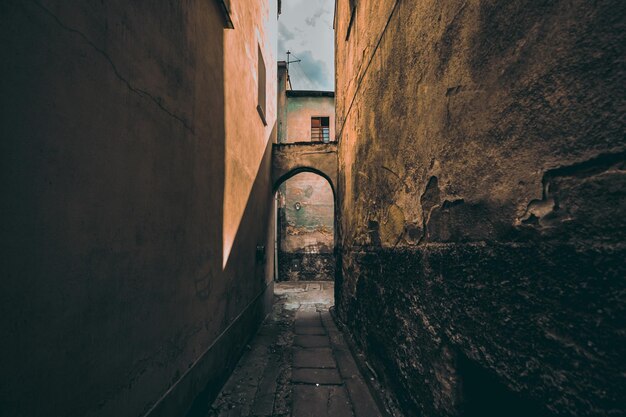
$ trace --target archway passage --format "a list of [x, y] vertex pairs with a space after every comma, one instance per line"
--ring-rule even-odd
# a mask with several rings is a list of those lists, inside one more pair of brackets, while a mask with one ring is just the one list
[[276, 280], [280, 282], [317, 281], [334, 281], [335, 273], [335, 214], [334, 193], [328, 181], [320, 175], [310, 172], [302, 172], [291, 177], [280, 185], [276, 193], [277, 221], [277, 241], [276, 245], [278, 266]]
[[[298, 143], [274, 144], [272, 150], [272, 183], [275, 194], [276, 220], [274, 253], [275, 279], [279, 283], [275, 287], [277, 294], [283, 290], [308, 292], [309, 288], [317, 288], [324, 293], [311, 293], [306, 302], [313, 303], [315, 298], [321, 298], [330, 305], [334, 304], [335, 294], [333, 287], [337, 279], [337, 226], [338, 216], [337, 194], [335, 185], [337, 181], [337, 143], [312, 143], [300, 142]], [[286, 192], [291, 180], [295, 181], [293, 193]], [[307, 233], [299, 230], [297, 226], [308, 225]], [[307, 213], [315, 215], [313, 219], [306, 219]], [[324, 213], [323, 222], [319, 222], [321, 213]], [[314, 282], [315, 285], [297, 284]], [[290, 226], [288, 217], [292, 217]], [[299, 209], [295, 207], [300, 202]], [[308, 198], [307, 192], [311, 194]]]
[[250, 413], [244, 415], [343, 416], [383, 416], [367, 387], [366, 382], [346, 342], [331, 316], [330, 307], [335, 303], [336, 259], [338, 255], [336, 229], [338, 218], [334, 182], [336, 178], [336, 154], [315, 146], [296, 144], [292, 145], [274, 145], [272, 173], [275, 199], [275, 262], [274, 305], [269, 317], [249, 345], [249, 353], [245, 354], [221, 392], [211, 406], [209, 416], [230, 415], [246, 408]]
[[313, 172], [318, 174], [325, 178], [330, 184], [331, 188], [335, 192], [337, 181], [338, 164], [337, 153], [337, 143], [291, 143], [287, 144], [274, 144], [272, 151], [272, 181], [275, 191], [284, 181], [301, 172]]

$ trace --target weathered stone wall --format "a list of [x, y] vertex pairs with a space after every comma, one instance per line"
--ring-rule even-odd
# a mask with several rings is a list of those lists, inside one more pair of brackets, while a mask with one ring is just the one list
[[332, 189], [327, 180], [316, 174], [305, 172], [296, 175], [288, 180], [280, 187], [279, 236], [279, 281], [320, 280], [334, 280], [335, 263], [334, 248], [334, 197]]
[[[234, 30], [226, 30], [218, 1], [26, 1], [9, 0], [0, 2], [0, 123], [3, 137], [0, 144], [2, 257], [0, 262], [1, 352], [0, 414], [15, 416], [142, 416], [153, 407], [151, 415], [183, 415], [195, 395], [204, 388], [208, 397], [218, 390], [258, 325], [271, 298], [272, 258], [263, 256], [262, 246], [273, 246], [271, 198], [271, 133], [275, 123], [276, 68], [275, 63], [276, 1], [231, 2]], [[267, 127], [256, 112], [257, 54], [259, 46], [267, 63]]]
[[324, 177], [335, 191], [338, 167], [337, 152], [337, 143], [308, 143], [279, 144], [273, 145], [272, 156], [272, 180], [275, 190], [286, 180], [301, 172], [314, 172]]
[[284, 199], [285, 218], [286, 222], [293, 230], [283, 241], [282, 249], [289, 251], [303, 250], [314, 244], [320, 251], [332, 252], [334, 219], [334, 199], [333, 192], [327, 180], [317, 174], [305, 172], [292, 177], [285, 182]]
[[625, 53], [624, 25], [626, 9], [621, 1], [461, 1], [359, 1], [349, 35], [349, 0], [338, 0], [336, 29], [337, 113], [339, 152], [340, 241], [342, 258], [336, 301], [339, 313], [380, 374], [394, 390], [407, 415], [438, 416], [522, 416], [538, 415], [589, 416], [624, 414], [623, 360], [626, 346], [623, 329], [626, 225], [624, 112], [625, 83], [623, 60]]
[[286, 252], [281, 250], [278, 258], [279, 274], [278, 281], [333, 281], [335, 276], [336, 264], [335, 254], [331, 253]]

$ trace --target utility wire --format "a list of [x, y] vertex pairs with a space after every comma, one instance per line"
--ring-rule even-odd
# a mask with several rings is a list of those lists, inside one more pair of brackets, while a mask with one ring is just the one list
[[312, 89], [314, 85], [315, 85], [312, 80], [304, 69], [300, 64], [300, 62], [303, 60], [298, 57], [295, 54], [291, 53], [298, 61], [296, 61], [298, 64], [297, 68], [298, 67], [304, 76], [308, 81]]
[[306, 79], [311, 87], [313, 86], [313, 82], [303, 69], [302, 66], [298, 65], [297, 67], [302, 77]]

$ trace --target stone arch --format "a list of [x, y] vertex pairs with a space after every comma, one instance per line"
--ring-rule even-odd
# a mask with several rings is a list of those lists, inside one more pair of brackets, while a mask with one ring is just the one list
[[338, 174], [337, 143], [296, 143], [294, 144], [274, 144], [272, 151], [272, 194], [276, 193], [281, 184], [298, 174], [308, 172], [318, 175], [325, 179], [329, 184], [333, 194], [334, 208], [333, 243], [333, 254], [335, 261], [334, 281], [335, 285], [335, 296], [337, 300], [339, 288], [337, 284], [341, 282], [339, 270], [340, 266], [339, 233], [339, 207], [337, 195], [337, 180]]
[[276, 191], [279, 185], [288, 179], [302, 172], [311, 172], [319, 175], [326, 179], [329, 183], [333, 192], [336, 203], [337, 197], [336, 187], [337, 185], [337, 172], [338, 168], [337, 155], [337, 147], [336, 143], [296, 143], [294, 144], [274, 144], [272, 155], [272, 181], [273, 191]]
[[326, 180], [329, 184], [333, 193], [333, 196], [336, 204], [337, 197], [335, 185], [332, 178], [328, 174], [321, 171], [315, 168], [306, 166], [302, 166], [300, 167], [296, 167], [285, 173], [279, 177], [274, 179], [273, 186], [273, 192], [276, 192], [281, 184], [293, 177], [301, 173], [309, 172], [320, 176]]

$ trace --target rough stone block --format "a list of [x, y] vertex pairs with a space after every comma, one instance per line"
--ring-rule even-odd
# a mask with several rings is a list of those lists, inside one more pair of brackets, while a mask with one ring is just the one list
[[335, 360], [333, 356], [331, 348], [311, 348], [309, 349], [299, 349], [294, 352], [294, 367], [299, 368], [335, 368], [336, 366]]
[[328, 347], [330, 346], [329, 338], [327, 336], [315, 335], [297, 335], [294, 341], [294, 345], [305, 348]]
[[331, 369], [296, 368], [292, 372], [292, 381], [295, 383], [328, 385], [338, 385], [342, 383], [342, 380], [337, 370], [333, 368]]
[[355, 417], [382, 417], [375, 402], [364, 381], [360, 378], [353, 378], [345, 381], [345, 386], [350, 396], [354, 409]]
[[351, 404], [350, 399], [345, 388], [343, 387], [329, 387], [328, 412], [328, 417], [349, 417], [354, 415]]
[[326, 335], [327, 333], [325, 329], [326, 328], [314, 326], [304, 326], [296, 325], [295, 328], [295, 332], [296, 334], [305, 335]]
[[329, 387], [305, 385], [295, 385], [293, 392], [293, 411], [291, 415], [301, 417], [320, 417], [327, 416], [327, 406], [329, 391]]
[[360, 374], [359, 370], [354, 360], [350, 351], [346, 348], [347, 349], [335, 349], [335, 358], [337, 362], [339, 371], [343, 378], [351, 378]]

